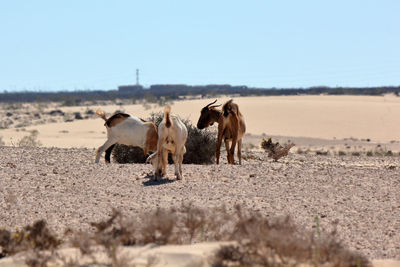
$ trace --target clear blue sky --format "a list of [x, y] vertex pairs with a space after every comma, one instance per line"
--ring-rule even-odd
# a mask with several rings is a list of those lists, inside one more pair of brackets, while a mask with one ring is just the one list
[[152, 1], [69, 0], [65, 1], [43, 0], [7, 1], [0, 1], [0, 91], [114, 89], [119, 85], [135, 83], [135, 70], [140, 68], [140, 83], [145, 86], [164, 83], [174, 83], [194, 85], [217, 84], [247, 85], [257, 87], [306, 87], [323, 85], [330, 86], [363, 86], [400, 85], [400, 0], [340, 0], [244, 1], [232, 0], [172, 1], [168, 0]]

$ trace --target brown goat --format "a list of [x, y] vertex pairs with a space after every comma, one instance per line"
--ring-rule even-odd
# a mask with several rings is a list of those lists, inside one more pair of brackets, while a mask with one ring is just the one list
[[[216, 152], [216, 164], [219, 164], [220, 149], [222, 142], [223, 138], [227, 152], [228, 163], [235, 164], [234, 159], [234, 154], [236, 142], [238, 146], [237, 154], [239, 159], [239, 164], [241, 164], [241, 156], [242, 138], [245, 132], [245, 123], [242, 114], [240, 113], [238, 105], [234, 103], [232, 99], [224, 104], [221, 111], [215, 108], [221, 105], [216, 105], [212, 106], [217, 100], [209, 104], [202, 108], [200, 117], [197, 124], [197, 129], [202, 129], [212, 125], [216, 122], [218, 123], [218, 134]], [[232, 142], [230, 149], [229, 147], [229, 142]]]

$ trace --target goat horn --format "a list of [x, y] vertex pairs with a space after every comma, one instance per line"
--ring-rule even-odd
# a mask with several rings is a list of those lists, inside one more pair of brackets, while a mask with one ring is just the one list
[[209, 109], [221, 106], [223, 104], [218, 104], [220, 105], [215, 105], [208, 107]]
[[211, 104], [212, 105], [217, 102], [217, 98], [215, 101], [205, 106], [208, 108]]

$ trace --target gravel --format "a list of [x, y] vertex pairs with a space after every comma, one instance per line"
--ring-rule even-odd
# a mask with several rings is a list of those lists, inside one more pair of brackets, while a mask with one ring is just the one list
[[111, 214], [112, 208], [117, 208], [127, 215], [131, 216], [160, 207], [180, 206], [182, 202], [191, 202], [195, 205], [206, 208], [224, 205], [233, 211], [235, 204], [240, 204], [243, 208], [256, 210], [266, 216], [290, 215], [296, 223], [310, 229], [315, 225], [315, 217], [319, 217], [321, 228], [329, 231], [334, 223], [338, 223], [339, 238], [351, 249], [359, 251], [371, 259], [384, 258], [400, 259], [400, 157], [319, 156], [291, 154], [277, 162], [273, 162], [262, 152], [244, 152], [243, 165], [226, 165], [225, 154], [221, 165], [183, 165], [184, 181], [176, 181], [173, 172], [173, 166], [169, 164], [167, 178], [159, 183], [150, 181], [152, 169], [150, 165], [138, 164], [93, 164], [95, 151], [90, 149], [0, 147], [0, 226], [12, 230], [18, 229], [39, 219], [45, 219], [51, 228], [60, 235], [68, 228], [79, 230], [90, 230], [89, 223], [105, 219]]

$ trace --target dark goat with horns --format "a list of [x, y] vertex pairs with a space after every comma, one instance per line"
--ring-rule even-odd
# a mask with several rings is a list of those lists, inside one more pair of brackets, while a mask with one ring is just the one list
[[[216, 164], [219, 164], [220, 152], [220, 148], [223, 140], [224, 140], [227, 153], [228, 163], [235, 164], [234, 159], [234, 152], [237, 143], [238, 147], [237, 153], [239, 160], [239, 164], [241, 164], [241, 156], [242, 138], [244, 135], [246, 126], [242, 114], [240, 113], [238, 105], [234, 103], [232, 99], [231, 99], [222, 106], [222, 111], [215, 108], [222, 105], [213, 105], [218, 101], [216, 100], [202, 108], [200, 117], [197, 124], [197, 129], [203, 129], [214, 124], [216, 121], [218, 124], [218, 134], [216, 152]], [[229, 147], [229, 142], [232, 142], [230, 149]]]

